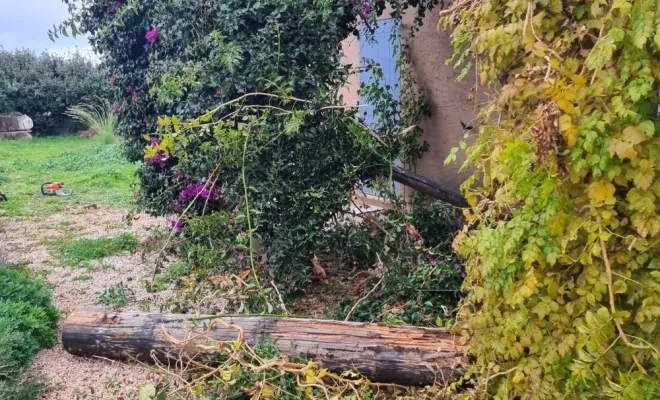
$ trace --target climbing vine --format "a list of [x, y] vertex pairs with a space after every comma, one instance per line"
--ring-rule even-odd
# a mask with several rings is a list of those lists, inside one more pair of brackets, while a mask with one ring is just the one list
[[467, 149], [467, 162], [475, 171], [462, 187], [473, 208], [465, 214], [468, 222], [453, 244], [468, 260], [465, 287], [472, 294], [463, 301], [458, 329], [469, 342], [474, 364], [470, 367], [485, 397], [534, 399], [575, 398], [651, 399], [660, 396], [660, 234], [660, 183], [656, 176], [660, 158], [658, 95], [660, 76], [660, 2], [649, 0], [544, 1], [502, 0], [458, 0], [441, 13], [440, 26], [452, 27], [456, 61], [471, 62], [481, 87], [494, 94], [481, 110], [481, 128]]

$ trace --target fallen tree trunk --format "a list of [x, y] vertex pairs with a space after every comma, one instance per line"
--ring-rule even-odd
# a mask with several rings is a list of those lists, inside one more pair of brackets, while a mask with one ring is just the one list
[[469, 206], [464, 196], [457, 190], [443, 186], [436, 182], [435, 182], [428, 178], [397, 166], [393, 166], [392, 175], [393, 180], [418, 191], [431, 197], [448, 203], [457, 207], [465, 208]]
[[[449, 382], [460, 377], [462, 372], [460, 366], [464, 349], [455, 342], [455, 338], [445, 329], [406, 327], [398, 328], [366, 323], [274, 317], [224, 317], [225, 322], [242, 327], [247, 344], [254, 345], [261, 336], [275, 344], [282, 354], [305, 357], [323, 363], [325, 367], [335, 371], [356, 370], [375, 382], [389, 382], [410, 385], [424, 385]], [[117, 359], [136, 358], [143, 361], [151, 361], [151, 351], [162, 361], [178, 355], [176, 349], [165, 338], [163, 330], [176, 339], [183, 339], [193, 324], [186, 315], [169, 315], [132, 312], [119, 312], [82, 310], [73, 313], [65, 320], [62, 330], [63, 347], [72, 354], [80, 356], [93, 356]], [[218, 325], [207, 335], [215, 340], [226, 341], [235, 340], [238, 331]]]

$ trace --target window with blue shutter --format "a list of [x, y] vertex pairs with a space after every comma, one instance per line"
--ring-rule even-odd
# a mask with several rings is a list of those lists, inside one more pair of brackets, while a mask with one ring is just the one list
[[[399, 20], [395, 19], [378, 20], [376, 29], [372, 38], [367, 33], [367, 28], [365, 24], [361, 24], [359, 41], [360, 49], [360, 67], [368, 65], [368, 60], [372, 61], [379, 65], [383, 73], [384, 78], [382, 84], [384, 89], [389, 87], [389, 91], [396, 101], [400, 99], [400, 89], [399, 84], [400, 76], [400, 72], [397, 66], [400, 56], [400, 37], [401, 25]], [[374, 106], [368, 105], [360, 109], [360, 115], [363, 119], [366, 125], [372, 127], [376, 125], [378, 116], [374, 116]], [[360, 82], [365, 83], [370, 81], [373, 75], [373, 71], [369, 69], [360, 71]], [[365, 193], [378, 196], [378, 193], [367, 187], [363, 187]], [[399, 183], [394, 183], [395, 194], [399, 195]], [[359, 104], [369, 104], [360, 94]], [[394, 161], [398, 164], [398, 159]]]

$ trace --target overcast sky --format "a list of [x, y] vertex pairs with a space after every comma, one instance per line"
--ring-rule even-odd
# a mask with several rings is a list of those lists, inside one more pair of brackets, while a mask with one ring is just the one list
[[65, 37], [58, 39], [54, 43], [48, 38], [47, 31], [55, 24], [57, 25], [68, 17], [67, 6], [60, 0], [0, 0], [0, 46], [7, 50], [26, 48], [39, 52], [46, 50], [50, 52], [64, 53], [78, 49], [87, 53], [92, 52], [86, 38], [80, 36], [75, 39]]

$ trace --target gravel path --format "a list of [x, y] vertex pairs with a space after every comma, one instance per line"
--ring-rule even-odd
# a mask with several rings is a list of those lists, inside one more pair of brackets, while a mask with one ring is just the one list
[[[149, 237], [149, 227], [166, 227], [168, 221], [141, 215], [129, 227], [124, 219], [127, 212], [82, 208], [68, 213], [33, 219], [0, 217], [0, 259], [12, 263], [24, 263], [31, 269], [43, 275], [46, 280], [53, 285], [53, 302], [62, 314], [62, 321], [72, 311], [80, 307], [98, 306], [96, 294], [107, 286], [122, 282], [130, 291], [129, 303], [122, 310], [145, 310], [153, 307], [147, 300], [154, 297], [140, 285], [140, 280], [151, 276], [152, 264], [148, 258], [144, 260], [140, 255], [123, 254], [104, 258], [103, 262], [91, 261], [92, 269], [64, 267], [58, 265], [56, 255], [47, 244], [60, 236], [74, 234], [79, 238], [89, 239], [114, 236], [124, 232], [132, 232], [142, 241]], [[50, 380], [50, 387], [41, 398], [57, 400], [91, 399], [126, 400], [137, 398], [137, 389], [146, 382], [154, 382], [159, 379], [139, 364], [121, 363], [107, 360], [76, 357], [69, 354], [59, 344], [54, 348], [41, 351], [35, 358], [32, 368]], [[157, 294], [158, 298], [168, 297], [168, 291]], [[78, 277], [84, 274], [90, 275], [91, 279], [82, 280]]]

